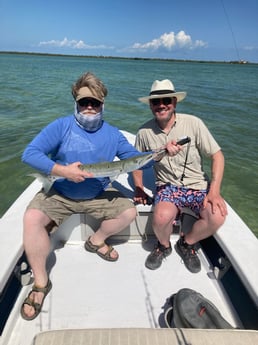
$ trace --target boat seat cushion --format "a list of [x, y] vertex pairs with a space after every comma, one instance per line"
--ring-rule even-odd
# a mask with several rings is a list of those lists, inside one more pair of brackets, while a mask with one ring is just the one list
[[60, 345], [137, 345], [158, 345], [163, 344], [176, 345], [180, 344], [203, 345], [212, 345], [216, 344], [223, 345], [251, 345], [258, 344], [258, 331], [246, 330], [214, 330], [184, 329], [168, 329], [164, 328], [160, 329], [134, 328], [122, 329], [81, 329], [49, 331], [40, 333], [34, 338], [33, 345], [47, 345], [51, 344]]

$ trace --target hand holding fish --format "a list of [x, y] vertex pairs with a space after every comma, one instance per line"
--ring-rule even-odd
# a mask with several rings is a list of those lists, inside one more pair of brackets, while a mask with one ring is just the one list
[[183, 146], [181, 146], [187, 142], [188, 142], [188, 137], [186, 137], [182, 140], [178, 140], [180, 141], [173, 140], [169, 142], [165, 145], [156, 150], [155, 149], [156, 156], [153, 157], [154, 160], [157, 161], [161, 160], [166, 154], [170, 156], [174, 156], [180, 152], [183, 148]]
[[80, 162], [75, 162], [70, 164], [66, 165], [55, 164], [52, 170], [51, 175], [61, 176], [67, 179], [76, 183], [77, 183], [81, 182], [85, 180], [85, 178], [90, 178], [94, 175], [86, 170], [82, 170], [82, 163]]

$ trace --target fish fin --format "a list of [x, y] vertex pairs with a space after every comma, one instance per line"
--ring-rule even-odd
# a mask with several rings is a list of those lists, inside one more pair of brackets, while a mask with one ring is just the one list
[[48, 193], [52, 186], [55, 180], [54, 178], [49, 178], [49, 176], [41, 173], [30, 173], [32, 174], [28, 174], [28, 176], [31, 176], [37, 179], [42, 183], [45, 193]]
[[111, 183], [115, 181], [118, 177], [120, 174], [116, 174], [116, 175], [109, 176], [110, 182]]

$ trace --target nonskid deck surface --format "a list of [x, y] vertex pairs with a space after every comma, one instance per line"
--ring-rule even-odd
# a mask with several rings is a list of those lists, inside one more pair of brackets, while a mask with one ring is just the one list
[[[75, 328], [126, 328], [130, 327], [147, 328], [156, 328], [165, 327], [163, 311], [169, 297], [181, 288], [188, 287], [196, 290], [212, 301], [230, 323], [234, 325], [234, 320], [229, 309], [225, 307], [225, 299], [217, 281], [213, 278], [207, 263], [200, 253], [202, 264], [202, 270], [197, 274], [193, 274], [188, 271], [175, 251], [164, 261], [159, 269], [154, 271], [145, 268], [144, 263], [154, 243], [145, 248], [139, 240], [116, 245], [117, 250], [120, 256], [118, 262], [108, 262], [103, 260], [95, 254], [84, 251], [84, 242], [68, 243], [62, 248], [55, 250], [49, 259], [50, 273], [50, 278], [53, 284], [53, 288], [45, 300], [43, 309], [39, 317], [29, 322], [19, 318], [13, 333], [19, 334], [21, 328], [26, 340], [24, 344], [29, 345], [28, 340], [31, 336], [31, 330], [35, 333], [52, 329]], [[171, 241], [173, 246], [177, 239], [176, 235]]]

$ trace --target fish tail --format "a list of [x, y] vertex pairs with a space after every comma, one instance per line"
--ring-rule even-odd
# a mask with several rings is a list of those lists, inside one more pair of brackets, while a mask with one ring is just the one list
[[46, 194], [47, 193], [48, 193], [51, 188], [53, 184], [54, 180], [50, 180], [47, 175], [46, 175], [39, 173], [30, 173], [32, 174], [28, 174], [28, 176], [31, 176], [39, 180], [42, 184], [43, 188]]

